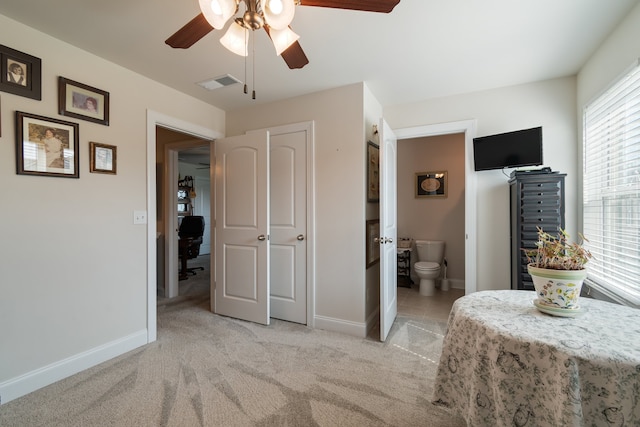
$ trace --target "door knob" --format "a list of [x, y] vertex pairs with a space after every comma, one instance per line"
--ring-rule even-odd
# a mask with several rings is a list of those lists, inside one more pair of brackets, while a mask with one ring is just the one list
[[266, 238], [264, 234], [262, 234], [258, 236], [258, 240], [260, 241], [264, 241]]
[[297, 236], [297, 240], [299, 241], [303, 241], [304, 239], [304, 235], [300, 234]]

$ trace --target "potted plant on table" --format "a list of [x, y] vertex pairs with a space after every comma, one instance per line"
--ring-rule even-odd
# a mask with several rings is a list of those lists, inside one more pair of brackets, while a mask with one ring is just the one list
[[551, 235], [538, 227], [538, 239], [535, 249], [525, 250], [528, 260], [528, 271], [532, 278], [538, 299], [534, 303], [538, 309], [553, 314], [567, 314], [566, 310], [575, 310], [579, 309], [578, 301], [583, 282], [587, 275], [585, 265], [593, 255], [583, 246], [584, 236], [580, 235], [581, 243], [569, 242], [569, 236], [565, 230], [560, 229], [557, 237]]

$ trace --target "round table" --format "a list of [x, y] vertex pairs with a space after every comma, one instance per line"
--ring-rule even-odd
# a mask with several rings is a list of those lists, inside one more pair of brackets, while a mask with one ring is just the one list
[[502, 290], [477, 292], [458, 299], [452, 307], [437, 373], [433, 399], [434, 403], [449, 408], [465, 418], [469, 426], [640, 426], [640, 310], [588, 298], [580, 298], [580, 311], [574, 318], [558, 317], [542, 313], [533, 306], [534, 291]]

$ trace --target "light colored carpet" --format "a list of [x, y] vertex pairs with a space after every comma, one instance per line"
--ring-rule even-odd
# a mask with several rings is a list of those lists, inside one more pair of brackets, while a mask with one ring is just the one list
[[158, 341], [0, 406], [0, 426], [365, 426], [411, 426], [460, 427], [465, 425], [463, 420], [430, 403], [434, 378], [445, 326], [442, 322], [399, 316], [386, 343], [320, 330], [313, 330], [301, 325], [275, 320], [268, 327], [216, 315], [208, 311], [208, 295], [194, 295], [163, 302], [158, 308]]

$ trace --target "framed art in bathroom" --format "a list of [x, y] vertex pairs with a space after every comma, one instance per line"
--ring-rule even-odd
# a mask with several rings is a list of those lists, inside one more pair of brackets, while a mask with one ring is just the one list
[[366, 220], [366, 267], [368, 268], [372, 266], [378, 262], [380, 258], [379, 229], [380, 231], [378, 218], [373, 220]]
[[419, 172], [415, 174], [415, 198], [447, 198], [447, 171], [436, 171], [434, 172]]

